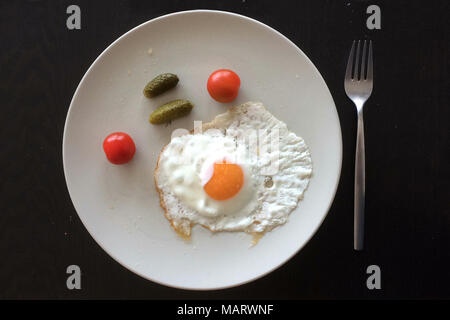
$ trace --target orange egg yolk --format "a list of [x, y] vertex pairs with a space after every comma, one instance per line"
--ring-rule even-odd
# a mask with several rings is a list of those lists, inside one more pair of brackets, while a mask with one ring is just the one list
[[226, 200], [233, 197], [239, 192], [243, 185], [244, 181], [244, 175], [242, 170], [239, 165], [230, 163], [223, 162], [221, 163], [214, 163], [214, 171], [212, 177], [203, 187], [206, 193], [212, 198], [219, 201]]

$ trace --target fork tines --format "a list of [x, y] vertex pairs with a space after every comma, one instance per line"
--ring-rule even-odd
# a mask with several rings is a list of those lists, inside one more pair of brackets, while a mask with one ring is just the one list
[[[346, 71], [345, 78], [350, 79], [353, 81], [368, 80], [372, 79], [373, 75], [372, 52], [372, 40], [363, 40], [363, 44], [362, 55], [360, 55], [361, 40], [357, 41], [353, 41], [352, 46], [349, 57]], [[355, 45], [356, 47], [356, 56], [355, 53]], [[367, 50], [368, 45], [368, 54], [366, 54]], [[367, 70], [365, 69], [367, 64]]]

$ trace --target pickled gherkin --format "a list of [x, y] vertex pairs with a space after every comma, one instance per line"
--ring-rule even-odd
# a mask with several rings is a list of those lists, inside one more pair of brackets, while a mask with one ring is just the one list
[[143, 93], [147, 98], [151, 98], [159, 95], [172, 88], [176, 86], [179, 81], [179, 79], [177, 75], [170, 73], [165, 73], [159, 75], [149, 82], [144, 88]]
[[160, 124], [169, 122], [174, 119], [184, 116], [190, 113], [190, 112], [194, 106], [190, 101], [181, 99], [177, 99], [179, 100], [174, 100], [160, 106], [151, 114], [149, 118], [149, 122], [153, 124]]

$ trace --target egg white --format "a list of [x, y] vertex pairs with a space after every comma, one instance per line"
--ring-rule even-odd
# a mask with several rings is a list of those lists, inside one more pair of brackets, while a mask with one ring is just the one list
[[[161, 203], [166, 212], [166, 216], [177, 231], [186, 236], [190, 235], [192, 225], [199, 224], [213, 231], [242, 231], [250, 233], [262, 233], [286, 222], [290, 213], [296, 208], [308, 185], [312, 172], [312, 160], [307, 146], [303, 139], [288, 130], [286, 124], [268, 112], [261, 103], [248, 102], [216, 117], [213, 121], [203, 126], [203, 132], [176, 137], [165, 147], [160, 155], [155, 173], [156, 186], [161, 198]], [[237, 195], [225, 201], [218, 201], [209, 197], [203, 189], [203, 185], [208, 181], [212, 174], [212, 164], [225, 160], [237, 164], [242, 168], [244, 175], [244, 185]], [[248, 142], [257, 137], [258, 141], [257, 145]], [[270, 152], [263, 152], [266, 146]]]

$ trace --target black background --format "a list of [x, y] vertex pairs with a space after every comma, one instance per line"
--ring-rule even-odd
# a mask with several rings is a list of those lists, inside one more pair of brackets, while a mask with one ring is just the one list
[[[0, 1], [0, 70], [1, 120], [0, 196], [0, 298], [60, 298], [237, 299], [424, 298], [450, 298], [449, 124], [449, 1], [267, 1], [258, 0], [176, 1], [30, 1]], [[198, 8], [220, 9], [247, 15], [269, 25], [284, 34], [303, 50], [318, 68], [328, 85], [335, 101], [341, 122], [344, 149], [340, 184], [332, 208], [318, 232], [302, 251], [280, 268], [261, 279], [239, 287], [209, 292], [179, 290], [161, 286], [141, 278], [118, 264], [95, 243], [78, 218], [67, 192], [62, 167], [62, 136], [66, 114], [73, 94], [84, 73], [99, 54], [118, 37], [130, 29], [150, 19], [172, 12]], [[353, 252], [353, 178], [356, 120], [355, 108], [343, 91], [343, 79], [347, 56], [352, 39], [370, 39], [374, 40], [375, 72], [374, 91], [365, 108], [366, 143], [366, 249], [362, 252]], [[381, 6], [382, 30], [368, 30], [365, 25], [366, 9], [371, 3]], [[382, 290], [368, 290], [365, 285], [367, 265], [379, 264], [382, 274]], [[79, 4], [82, 14], [82, 29], [71, 31], [66, 28], [66, 7], [71, 4]], [[66, 266], [78, 264], [82, 271], [82, 290], [66, 289]]]

